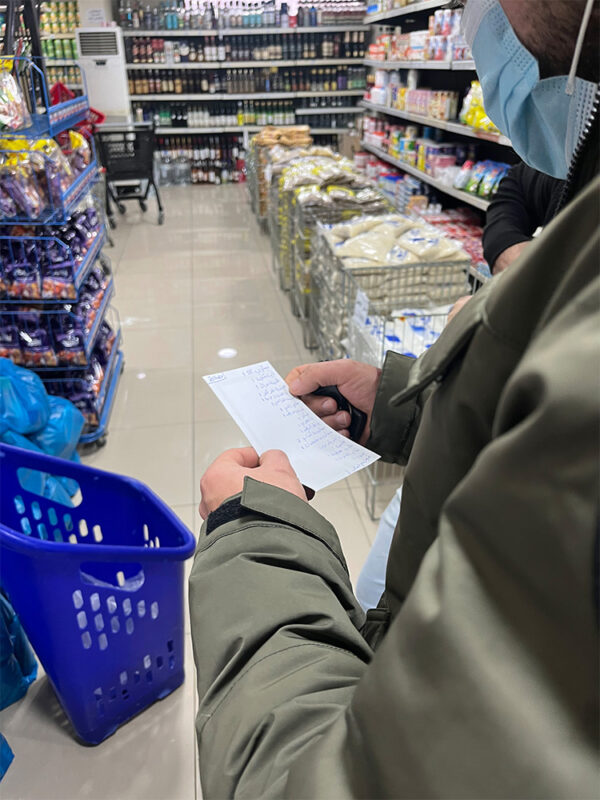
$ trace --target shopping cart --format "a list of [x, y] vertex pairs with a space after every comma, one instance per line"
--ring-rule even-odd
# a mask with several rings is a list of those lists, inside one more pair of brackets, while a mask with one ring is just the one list
[[112, 211], [113, 203], [121, 214], [125, 213], [124, 201], [134, 200], [138, 202], [143, 213], [147, 210], [147, 200], [150, 190], [154, 190], [158, 207], [158, 224], [162, 225], [164, 221], [164, 212], [159, 192], [154, 179], [153, 169], [154, 163], [155, 136], [153, 126], [140, 124], [123, 127], [104, 126], [96, 134], [97, 146], [100, 160], [106, 171], [107, 201], [107, 213], [110, 226], [115, 227], [114, 215]]
[[[86, 743], [96, 744], [155, 701], [169, 694], [184, 681], [184, 562], [194, 551], [194, 536], [156, 495], [137, 481], [23, 449], [0, 445], [0, 584], [4, 587], [77, 735]], [[64, 504], [65, 488], [71, 498], [71, 505]]]

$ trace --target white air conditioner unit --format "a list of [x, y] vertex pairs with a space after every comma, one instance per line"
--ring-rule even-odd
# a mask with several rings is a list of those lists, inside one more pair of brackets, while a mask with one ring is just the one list
[[115, 118], [130, 121], [131, 113], [127, 79], [125, 51], [121, 29], [116, 27], [108, 28], [90, 28], [76, 28], [77, 45], [79, 54], [79, 64], [85, 75], [90, 105], [110, 118]]

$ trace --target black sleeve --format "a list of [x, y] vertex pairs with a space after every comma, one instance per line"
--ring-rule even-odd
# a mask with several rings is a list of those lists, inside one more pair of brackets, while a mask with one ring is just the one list
[[510, 246], [530, 240], [536, 229], [550, 221], [554, 216], [557, 202], [563, 185], [562, 181], [539, 172], [523, 163], [511, 168], [500, 184], [497, 192], [488, 209], [483, 238], [484, 256], [491, 268], [502, 252]]

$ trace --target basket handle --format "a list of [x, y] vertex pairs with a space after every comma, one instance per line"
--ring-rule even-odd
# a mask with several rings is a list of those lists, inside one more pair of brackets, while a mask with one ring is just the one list
[[29, 468], [61, 477], [71, 477], [75, 479], [84, 472], [94, 472], [90, 467], [70, 461], [30, 450], [11, 446], [0, 443], [0, 470], [2, 466], [1, 460], [5, 460], [7, 468], [12, 466], [16, 469], [22, 467]]

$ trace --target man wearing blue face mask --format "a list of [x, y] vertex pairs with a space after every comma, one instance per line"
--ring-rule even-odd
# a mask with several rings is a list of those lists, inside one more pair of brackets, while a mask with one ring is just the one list
[[512, 268], [491, 281], [456, 315], [436, 344], [416, 361], [389, 352], [382, 371], [349, 360], [296, 367], [288, 377], [289, 388], [335, 429], [348, 429], [349, 413], [337, 411], [332, 399], [312, 394], [319, 386], [336, 385], [348, 401], [368, 415], [362, 442], [391, 462], [407, 464], [398, 525], [391, 544], [384, 594], [365, 617], [354, 596], [336, 531], [311, 506], [284, 454], [233, 450], [221, 456], [202, 478], [202, 513], [206, 518], [190, 580], [190, 605], [199, 694], [197, 727], [203, 797], [360, 798], [598, 798], [598, 701], [600, 412], [600, 254], [598, 154], [598, 1], [580, 0], [467, 0], [463, 22], [483, 88], [486, 110], [527, 164], [565, 181], [560, 212]]

